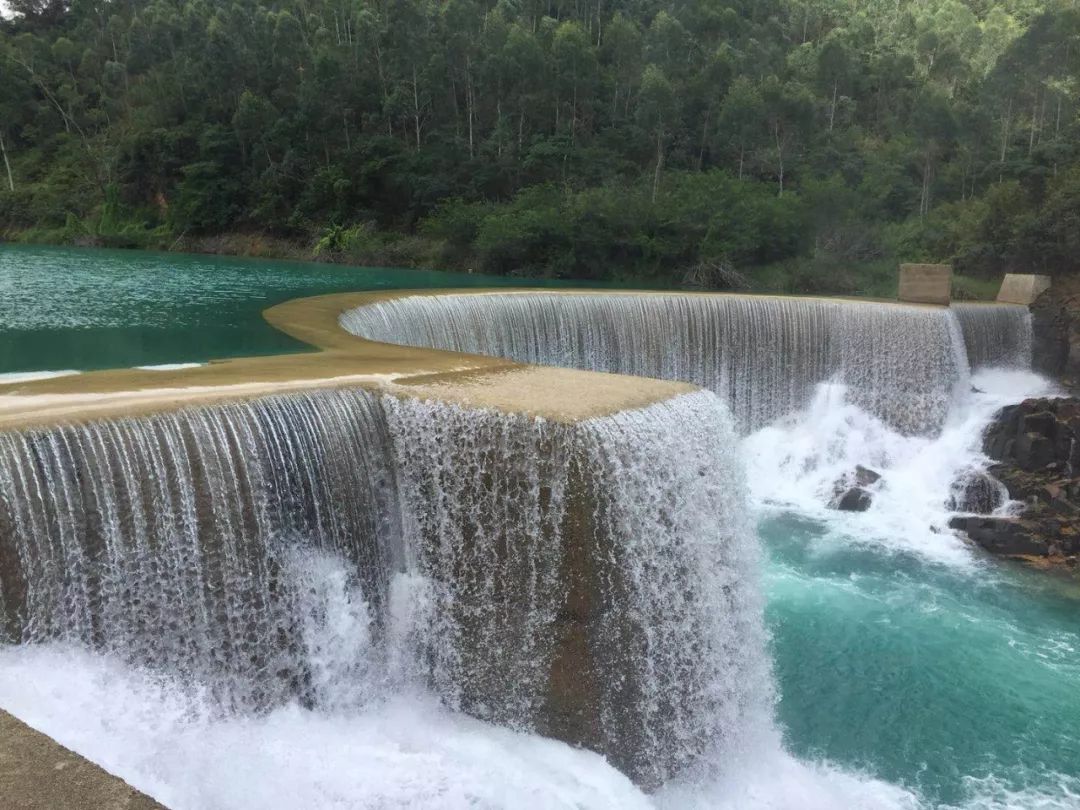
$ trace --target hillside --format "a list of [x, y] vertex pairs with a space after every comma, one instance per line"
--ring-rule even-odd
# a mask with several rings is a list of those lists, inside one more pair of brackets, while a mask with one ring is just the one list
[[489, 272], [677, 282], [695, 268], [710, 281], [798, 291], [870, 292], [891, 280], [896, 259], [950, 261], [967, 277], [990, 279], [1007, 269], [1067, 273], [1080, 264], [1080, 13], [1073, 2], [1030, 0], [650, 0], [576, 1], [280, 0], [276, 2], [181, 0], [12, 0], [13, 18], [0, 23], [0, 233], [11, 239], [154, 247], [198, 247], [223, 234], [243, 233], [325, 257], [364, 263], [472, 268]]

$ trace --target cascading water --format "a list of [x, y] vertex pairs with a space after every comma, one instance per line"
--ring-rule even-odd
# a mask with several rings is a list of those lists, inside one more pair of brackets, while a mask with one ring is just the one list
[[985, 367], [1014, 367], [1024, 369], [1030, 368], [1032, 357], [1032, 315], [1027, 307], [1019, 305], [996, 304], [992, 305], [956, 303], [949, 308], [960, 324], [970, 366], [974, 369]]
[[87, 425], [0, 435], [0, 587], [10, 640], [34, 643], [57, 639], [91, 645], [131, 662], [196, 680], [216, 692], [224, 705], [255, 707], [276, 704], [291, 694], [305, 696], [307, 672], [296, 651], [295, 584], [288, 575], [294, 556], [310, 548], [349, 559], [366, 595], [376, 606], [386, 601], [389, 546], [395, 534], [387, 524], [387, 431], [377, 402], [362, 392], [335, 391]]
[[[1025, 372], [982, 367], [1023, 364], [1031, 323], [1017, 307], [925, 308], [738, 297], [497, 294], [474, 304], [441, 296], [383, 304], [348, 315], [349, 327], [371, 338], [697, 381], [732, 403], [745, 438], [738, 440], [718, 398], [705, 392], [574, 424], [361, 392], [321, 392], [141, 419], [0, 436], [0, 578], [8, 638], [30, 642], [0, 647], [1, 705], [177, 808], [505, 806], [719, 808], [1072, 808], [1077, 806], [1075, 685], [1080, 684], [1074, 616], [1050, 602], [1028, 618], [1013, 580], [984, 566], [947, 529], [949, 487], [961, 467], [984, 467], [977, 438], [996, 406], [1046, 386]], [[851, 516], [825, 508], [836, 478], [860, 462], [884, 473], [868, 512]], [[767, 544], [766, 586], [782, 694], [777, 728], [756, 571], [755, 519]], [[533, 734], [581, 740], [655, 792], [647, 798], [599, 757]], [[940, 718], [955, 714], [969, 724], [953, 735]]]
[[[325, 391], [155, 416], [0, 435], [0, 521], [5, 542], [0, 571], [9, 636], [31, 649], [57, 643], [90, 650], [206, 694], [202, 712], [229, 717], [275, 712], [296, 702], [318, 712], [363, 711], [405, 689], [429, 691], [449, 707], [525, 732], [540, 731], [601, 751], [642, 784], [659, 785], [700, 760], [738, 747], [747, 714], [770, 701], [754, 543], [745, 518], [745, 495], [726, 409], [711, 392], [691, 393], [641, 409], [571, 423], [358, 391]], [[705, 443], [683, 431], [688, 422], [707, 428]]]
[[841, 382], [863, 407], [909, 434], [938, 431], [958, 393], [963, 391], [968, 373], [963, 340], [956, 319], [948, 309], [840, 300], [711, 295], [494, 293], [481, 295], [412, 296], [361, 307], [341, 316], [344, 329], [373, 340], [505, 357], [518, 361], [688, 381], [717, 392], [731, 407], [742, 431], [754, 430], [806, 405], [819, 382]]

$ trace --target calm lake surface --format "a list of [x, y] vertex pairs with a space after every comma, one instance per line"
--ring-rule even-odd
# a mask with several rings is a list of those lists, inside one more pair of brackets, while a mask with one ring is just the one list
[[434, 271], [352, 267], [312, 263], [139, 251], [0, 245], [0, 373], [74, 369], [81, 370], [204, 361], [228, 357], [304, 351], [306, 346], [270, 327], [260, 315], [265, 308], [293, 298], [346, 291], [495, 286], [570, 286], [564, 283]]

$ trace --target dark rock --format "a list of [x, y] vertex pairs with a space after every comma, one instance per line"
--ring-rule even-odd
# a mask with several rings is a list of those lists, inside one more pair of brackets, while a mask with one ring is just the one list
[[961, 476], [952, 484], [948, 507], [951, 511], [968, 512], [978, 514], [989, 514], [1004, 504], [1007, 493], [1006, 488], [989, 474], [980, 470], [971, 470]]
[[845, 511], [867, 511], [872, 503], [872, 494], [866, 489], [880, 480], [882, 476], [875, 471], [857, 464], [854, 471], [846, 474], [841, 478], [836, 480], [833, 485], [833, 497], [829, 504], [829, 508]]
[[854, 477], [856, 485], [860, 487], [866, 487], [875, 483], [881, 479], [881, 475], [875, 471], [857, 464], [855, 471]]
[[1016, 441], [1014, 451], [1015, 460], [1022, 469], [1032, 472], [1043, 468], [1054, 461], [1054, 446], [1052, 441], [1039, 433], [1029, 432], [1021, 435]]
[[1079, 358], [1070, 356], [1078, 321], [1078, 303], [1075, 299], [1075, 280], [1071, 285], [1063, 276], [1055, 279], [1051, 287], [1031, 305], [1033, 332], [1033, 363], [1035, 370], [1050, 376], [1057, 376], [1068, 371], [1071, 359], [1073, 365]]
[[[1058, 562], [1080, 553], [1080, 400], [1073, 398], [1033, 399], [1002, 409], [984, 435], [983, 451], [997, 462], [987, 472], [1003, 484], [1011, 498], [1026, 505], [1018, 518], [967, 517], [955, 519], [950, 525], [967, 533], [972, 540], [993, 553], [1046, 558]], [[959, 506], [957, 489], [966, 486], [962, 481], [953, 485], [953, 497]], [[978, 489], [971, 494], [978, 497]]]
[[1029, 434], [1034, 433], [1049, 438], [1053, 438], [1056, 433], [1056, 429], [1058, 422], [1057, 418], [1054, 413], [1047, 411], [1041, 411], [1036, 413], [1024, 415], [1021, 419], [1019, 428], [1020, 432]]
[[867, 511], [870, 507], [872, 502], [872, 498], [871, 494], [861, 487], [852, 487], [845, 492], [831, 504], [832, 508], [844, 511], [860, 512]]
[[1049, 543], [1030, 522], [1015, 518], [969, 517], [967, 518], [955, 518], [950, 521], [949, 527], [965, 531], [970, 539], [988, 551], [999, 554], [1012, 556], [1023, 555], [1047, 556]]

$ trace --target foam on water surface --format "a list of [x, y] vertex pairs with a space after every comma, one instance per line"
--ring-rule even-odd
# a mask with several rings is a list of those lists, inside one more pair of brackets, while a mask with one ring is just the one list
[[[969, 390], [960, 397], [937, 436], [906, 436], [851, 401], [845, 385], [822, 384], [808, 407], [748, 436], [743, 443], [752, 499], [760, 510], [789, 510], [826, 522], [833, 528], [837, 542], [874, 544], [884, 549], [918, 553], [939, 562], [964, 566], [975, 563], [970, 549], [947, 526], [952, 513], [946, 505], [952, 484], [964, 471], [985, 469], [992, 462], [981, 453], [982, 432], [999, 408], [1027, 397], [1054, 395], [1057, 389], [1045, 379], [1027, 371], [1008, 369], [983, 369], [972, 375]], [[838, 481], [851, 474], [858, 464], [882, 474], [881, 480], [869, 487], [874, 499], [868, 511], [847, 513], [829, 508]]]
[[0, 385], [33, 381], [75, 375], [82, 372], [72, 369], [67, 370], [50, 370], [19, 372], [10, 372], [0, 373]]

